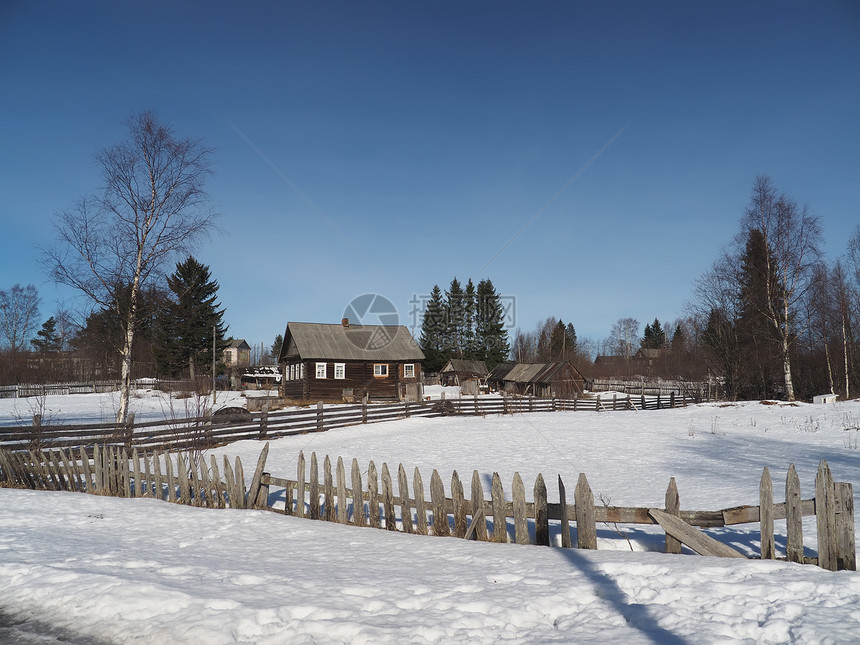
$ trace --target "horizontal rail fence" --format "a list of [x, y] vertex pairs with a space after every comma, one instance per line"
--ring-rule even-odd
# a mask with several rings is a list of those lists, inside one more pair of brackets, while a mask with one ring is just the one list
[[[697, 529], [751, 523], [761, 524], [761, 558], [819, 565], [828, 570], [856, 569], [852, 484], [833, 481], [827, 462], [821, 460], [815, 482], [815, 498], [801, 500], [799, 479], [793, 464], [789, 467], [785, 487], [785, 502], [774, 504], [772, 479], [767, 468], [762, 472], [758, 506], [741, 506], [715, 511], [681, 511], [676, 479], [670, 478], [663, 508], [597, 506], [585, 474], [580, 474], [573, 492], [573, 504], [569, 504], [564, 482], [557, 476], [559, 503], [547, 502], [547, 484], [540, 473], [534, 483], [531, 501], [527, 500], [523, 479], [515, 472], [508, 501], [499, 474], [493, 473], [488, 499], [478, 471], [472, 473], [469, 498], [455, 470], [447, 494], [438, 471], [433, 469], [427, 497], [423, 478], [417, 467], [410, 478], [402, 463], [393, 475], [385, 462], [379, 471], [372, 460], [364, 472], [353, 458], [348, 479], [344, 458], [325, 457], [321, 466], [314, 452], [309, 461], [299, 452], [296, 479], [274, 477], [265, 471], [269, 444], [264, 445], [250, 483], [246, 488], [243, 466], [238, 456], [233, 463], [224, 455], [223, 473], [214, 454], [207, 459], [200, 453], [164, 453], [111, 446], [94, 446], [92, 450], [11, 451], [0, 449], [0, 485], [43, 490], [64, 490], [122, 497], [148, 497], [209, 508], [259, 508], [294, 516], [423, 535], [448, 536], [504, 543], [551, 545], [550, 522], [559, 533], [558, 546], [597, 549], [597, 523], [612, 525], [623, 535], [617, 524], [658, 524], [665, 533], [665, 552], [680, 553], [682, 544], [702, 555], [743, 558], [743, 554]], [[818, 558], [804, 558], [802, 517], [816, 516]], [[784, 558], [775, 551], [774, 520], [786, 519], [787, 540]], [[284, 508], [270, 506], [269, 499], [281, 499], [281, 494], [270, 494], [271, 487], [284, 488]]]
[[613, 391], [625, 394], [668, 397], [672, 392], [677, 396], [687, 397], [698, 402], [715, 399], [718, 393], [715, 384], [702, 381], [629, 379], [617, 378], [595, 378], [586, 381], [586, 386], [593, 392], [604, 392]]
[[22, 398], [54, 395], [87, 394], [111, 392], [119, 390], [120, 381], [89, 381], [83, 382], [44, 384], [21, 384], [6, 386], [0, 386], [0, 398]]
[[133, 448], [171, 450], [204, 449], [248, 439], [263, 439], [314, 432], [363, 423], [373, 423], [412, 417], [435, 417], [459, 414], [464, 415], [509, 414], [530, 412], [651, 410], [686, 405], [690, 400], [672, 395], [665, 397], [621, 396], [615, 394], [610, 397], [574, 399], [545, 399], [529, 397], [471, 397], [425, 402], [404, 402], [392, 404], [339, 404], [326, 406], [321, 402], [316, 405], [297, 409], [223, 416], [214, 415], [143, 422], [136, 423], [132, 415], [126, 425], [111, 423], [63, 425], [43, 425], [39, 416], [35, 416], [32, 425], [0, 427], [0, 446], [14, 450], [30, 450], [89, 447], [98, 444], [122, 446], [129, 450]]

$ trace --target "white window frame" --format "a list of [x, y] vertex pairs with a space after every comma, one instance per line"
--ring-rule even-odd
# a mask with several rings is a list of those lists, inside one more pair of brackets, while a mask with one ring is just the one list
[[[404, 378], [415, 378], [415, 364], [403, 364], [403, 372]], [[412, 372], [410, 374], [406, 372]]]
[[334, 363], [334, 378], [341, 380], [345, 379], [345, 363]]
[[296, 365], [294, 364], [290, 364], [289, 367], [288, 380], [295, 380], [295, 369]]
[[323, 362], [316, 362], [316, 379], [323, 379], [327, 378], [327, 363]]
[[388, 363], [378, 363], [374, 365], [374, 372], [373, 376], [376, 378], [388, 378]]
[[299, 377], [297, 377], [301, 380], [303, 380], [304, 376], [304, 363], [300, 363], [299, 366]]

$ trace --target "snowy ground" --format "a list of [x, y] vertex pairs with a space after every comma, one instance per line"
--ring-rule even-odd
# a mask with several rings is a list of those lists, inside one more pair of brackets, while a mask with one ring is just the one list
[[[860, 576], [853, 572], [830, 573], [813, 566], [661, 554], [662, 536], [648, 527], [623, 527], [635, 551], [611, 527], [599, 526], [598, 552], [469, 542], [348, 527], [254, 511], [219, 511], [183, 507], [153, 500], [121, 500], [79, 494], [0, 490], [0, 640], [42, 630], [52, 642], [231, 643], [511, 642], [644, 643], [856, 643], [860, 638]], [[539, 471], [552, 483], [560, 473], [571, 490], [580, 471], [586, 473], [594, 491], [613, 505], [661, 506], [669, 476], [677, 477], [682, 509], [706, 510], [756, 503], [761, 469], [769, 466], [778, 501], [789, 462], [797, 466], [804, 498], [813, 496], [814, 473], [820, 459], [826, 457], [836, 480], [860, 484], [860, 402], [826, 406], [741, 404], [645, 412], [525, 414], [507, 417], [412, 419], [285, 438], [271, 443], [267, 471], [294, 478], [298, 450], [375, 462], [419, 467], [426, 482], [435, 467], [447, 483], [454, 468], [466, 482], [475, 468], [486, 481], [497, 470], [508, 490], [514, 471], [519, 471], [529, 491]], [[714, 536], [752, 555], [759, 548], [756, 524], [710, 531]], [[262, 444], [245, 440], [215, 452], [241, 456], [248, 477]], [[808, 554], [816, 553], [814, 519], [803, 526]], [[784, 547], [784, 523], [777, 522], [777, 548]], [[4, 615], [24, 624], [4, 628]]]

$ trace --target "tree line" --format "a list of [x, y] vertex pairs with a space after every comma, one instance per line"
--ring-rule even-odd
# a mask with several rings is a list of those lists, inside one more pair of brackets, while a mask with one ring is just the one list
[[510, 347], [502, 299], [489, 278], [480, 281], [476, 287], [470, 277], [464, 288], [455, 276], [444, 294], [438, 285], [434, 285], [423, 309], [419, 344], [425, 356], [423, 367], [426, 372], [439, 372], [450, 358], [484, 361], [491, 371], [495, 365], [508, 359]]

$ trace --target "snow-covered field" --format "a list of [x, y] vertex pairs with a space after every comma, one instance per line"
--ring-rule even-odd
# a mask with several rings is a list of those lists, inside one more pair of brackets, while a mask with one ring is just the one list
[[[610, 526], [598, 526], [599, 550], [594, 552], [413, 536], [292, 518], [266, 512], [194, 509], [152, 500], [122, 500], [80, 494], [3, 490], [0, 496], [0, 639], [33, 638], [17, 642], [205, 643], [546, 642], [607, 643], [860, 643], [860, 576], [853, 572], [830, 573], [813, 566], [661, 554], [663, 536], [651, 527], [623, 526], [634, 548]], [[298, 451], [343, 457], [420, 468], [426, 482], [435, 467], [447, 483], [454, 468], [466, 482], [475, 468], [485, 480], [498, 471], [508, 491], [514, 472], [520, 472], [529, 491], [539, 471], [548, 480], [550, 500], [558, 500], [552, 481], [560, 473], [570, 492], [580, 471], [586, 473], [595, 495], [616, 506], [661, 506], [669, 478], [676, 477], [683, 509], [706, 510], [756, 503], [762, 467], [769, 466], [778, 502], [789, 462], [799, 469], [803, 497], [812, 497], [817, 462], [826, 457], [836, 480], [860, 484], [860, 401], [823, 406], [763, 405], [757, 402], [644, 412], [529, 414], [472, 418], [410, 419], [285, 438], [271, 443], [267, 471], [294, 478]], [[713, 536], [753, 556], [758, 548], [757, 524], [709, 531]], [[245, 440], [215, 452], [241, 456], [248, 478], [262, 445]], [[804, 523], [804, 541], [811, 556], [816, 548], [814, 518]], [[784, 548], [784, 522], [777, 522], [777, 549]], [[0, 421], [8, 414], [9, 401], [0, 401]], [[49, 402], [71, 410], [84, 403]]]

